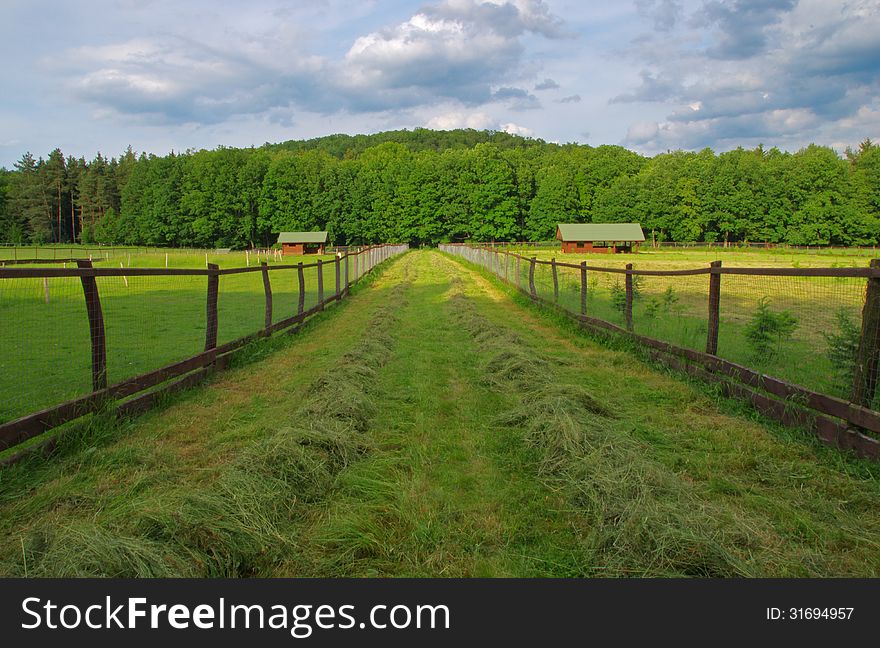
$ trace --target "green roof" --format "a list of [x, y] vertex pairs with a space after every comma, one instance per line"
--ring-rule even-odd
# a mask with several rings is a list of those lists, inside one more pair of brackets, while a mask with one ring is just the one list
[[557, 238], [563, 241], [601, 241], [640, 242], [646, 240], [639, 223], [609, 223], [567, 224], [559, 223], [557, 231]]
[[320, 231], [318, 232], [280, 232], [277, 242], [280, 243], [326, 243], [328, 238], [328, 231]]

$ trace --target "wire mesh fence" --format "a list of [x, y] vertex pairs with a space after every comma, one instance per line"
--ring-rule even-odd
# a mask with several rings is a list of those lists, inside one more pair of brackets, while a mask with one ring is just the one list
[[876, 389], [880, 355], [878, 320], [880, 308], [880, 261], [873, 261], [870, 268], [726, 268], [719, 262], [703, 267], [662, 270], [636, 268], [624, 261], [605, 266], [566, 263], [493, 249], [459, 245], [443, 245], [440, 249], [478, 264], [535, 298], [553, 304], [587, 321], [592, 318], [640, 336], [641, 340], [658, 341], [691, 352], [689, 358], [720, 358], [757, 373], [875, 410], [880, 410], [880, 390]]
[[[853, 367], [858, 349], [866, 291], [864, 279], [849, 277], [818, 277], [725, 275], [722, 280], [718, 355], [815, 390], [842, 398], [848, 398], [852, 389]], [[870, 404], [876, 409], [880, 409], [875, 397]]]
[[90, 392], [92, 388], [89, 322], [86, 313], [81, 282], [77, 277], [29, 277], [14, 281], [0, 280], [0, 322], [2, 326], [2, 350], [0, 360], [0, 420], [8, 420]]
[[[406, 245], [382, 245], [308, 263], [269, 265], [255, 259], [241, 267], [220, 268], [209, 254], [206, 268], [164, 268], [160, 257], [149, 267], [131, 267], [123, 260], [70, 263], [0, 268], [0, 451], [44, 430], [95, 408], [86, 400], [59, 413], [67, 405], [106, 390], [112, 395], [130, 395], [198, 367], [207, 366], [216, 359], [207, 352], [225, 345], [233, 347], [256, 333], [264, 335], [294, 322], [339, 296], [377, 264], [407, 249]], [[346, 282], [344, 268], [348, 264], [350, 271]], [[209, 327], [215, 326], [216, 336], [210, 335]], [[212, 299], [212, 282], [216, 290]]]

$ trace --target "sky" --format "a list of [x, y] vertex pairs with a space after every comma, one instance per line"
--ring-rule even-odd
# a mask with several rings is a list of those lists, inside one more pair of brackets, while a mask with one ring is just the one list
[[493, 129], [564, 143], [617, 144], [647, 155], [673, 150], [753, 148], [759, 144], [794, 151], [812, 142], [842, 150], [869, 138], [880, 141], [880, 0], [422, 0], [209, 1], [197, 0], [0, 0], [0, 166], [11, 168], [26, 150], [44, 158], [54, 147], [76, 157], [117, 156], [128, 146], [151, 153], [229, 146], [242, 147], [340, 133], [368, 133], [413, 127]]

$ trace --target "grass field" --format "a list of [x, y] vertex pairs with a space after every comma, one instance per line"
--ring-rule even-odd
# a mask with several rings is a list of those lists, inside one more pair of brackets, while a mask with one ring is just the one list
[[[771, 278], [726, 275], [723, 279], [718, 355], [819, 391], [842, 397], [849, 396], [849, 375], [831, 357], [827, 335], [839, 333], [841, 313], [858, 327], [864, 296], [865, 280], [840, 278]], [[0, 280], [0, 317], [5, 324], [0, 359], [0, 423], [92, 391], [89, 334], [81, 283], [75, 279]], [[111, 384], [198, 353], [204, 347], [206, 278], [199, 277], [98, 278], [106, 326], [109, 380]], [[563, 255], [556, 249], [519, 250], [541, 259], [619, 268], [630, 262], [638, 269], [681, 269], [704, 267], [715, 258], [732, 267], [866, 267], [872, 251], [833, 251], [717, 250], [681, 249], [656, 251], [645, 248], [633, 255]], [[636, 332], [694, 349], [704, 350], [707, 330], [708, 275], [689, 277], [641, 277], [632, 313]], [[261, 273], [223, 276], [220, 283], [218, 342], [223, 343], [262, 329], [264, 301]], [[96, 248], [82, 248], [84, 256], [91, 252], [96, 267], [160, 267], [205, 268], [206, 252], [111, 250], [104, 259]], [[789, 339], [775, 341], [768, 353], [756, 353], [745, 336], [760, 299], [767, 298], [771, 311], [792, 313], [797, 325]], [[588, 314], [622, 325], [623, 313], [614, 303], [623, 287], [622, 275], [590, 271], [588, 282]], [[298, 287], [295, 269], [271, 272], [275, 322], [296, 312]], [[292, 262], [272, 256], [209, 252], [206, 260], [226, 268]], [[559, 269], [560, 303], [572, 311], [580, 312], [580, 279], [578, 270]], [[540, 296], [553, 299], [552, 277], [548, 266], [538, 265], [535, 282]], [[317, 302], [317, 270], [306, 270], [306, 309]], [[329, 262], [324, 269], [325, 293], [335, 290], [335, 270]], [[527, 286], [528, 264], [520, 264], [520, 285]], [[350, 278], [360, 275], [352, 262]], [[512, 263], [507, 276], [515, 277]]]
[[265, 340], [248, 350], [251, 360], [130, 423], [115, 423], [100, 418], [66, 436], [56, 456], [22, 463], [0, 472], [0, 571], [3, 575], [60, 576], [880, 576], [880, 467], [822, 446], [807, 434], [767, 423], [745, 407], [590, 340], [560, 318], [540, 312], [508, 290], [436, 252], [412, 252], [392, 261], [348, 300], [311, 320], [298, 334]]
[[[88, 321], [81, 283], [78, 278], [27, 279], [0, 279], [0, 320], [4, 323], [2, 349], [0, 353], [0, 422], [91, 392], [91, 363]], [[98, 277], [107, 341], [108, 378], [111, 384], [198, 353], [204, 348], [207, 278], [196, 276]], [[218, 304], [218, 344], [258, 331], [263, 327], [265, 298], [261, 272], [221, 276]], [[274, 322], [296, 314], [298, 295], [297, 270], [287, 269], [271, 271]], [[165, 252], [120, 255], [109, 260], [93, 255], [94, 267], [166, 267]], [[205, 253], [168, 253], [168, 265], [172, 268], [205, 268]], [[245, 267], [248, 260], [243, 252], [208, 254], [207, 260], [223, 268]], [[306, 310], [317, 303], [317, 268], [305, 270]], [[266, 260], [271, 265], [317, 262], [318, 257], [278, 258], [249, 256], [251, 268]], [[319, 258], [328, 262], [323, 268], [325, 296], [335, 292], [334, 256], [326, 255]], [[352, 260], [349, 275], [351, 281], [361, 274]]]
[[[725, 358], [822, 392], [842, 397], [848, 397], [850, 387], [849, 374], [832, 353], [828, 337], [842, 334], [841, 317], [856, 328], [860, 326], [866, 283], [864, 279], [741, 276], [723, 275], [721, 285], [720, 322], [718, 355]], [[727, 267], [773, 268], [842, 267], [867, 267], [873, 255], [871, 250], [852, 250], [812, 252], [784, 250], [643, 250], [629, 255], [563, 254], [557, 249], [517, 250], [525, 256], [576, 264], [586, 261], [589, 266], [623, 268], [630, 262], [636, 270], [677, 270], [707, 267], [710, 261], [719, 260]], [[633, 311], [635, 332], [697, 350], [706, 349], [709, 275], [669, 277], [642, 276], [637, 279]], [[618, 307], [624, 281], [621, 274], [588, 272], [588, 314], [620, 325], [624, 324], [623, 311]], [[796, 323], [790, 338], [773, 339], [768, 350], [755, 349], [749, 342], [746, 333], [762, 298], [772, 313], [788, 312]], [[560, 305], [580, 313], [580, 276], [578, 270], [560, 268]], [[535, 280], [539, 295], [553, 300], [552, 274], [549, 266], [537, 265]], [[520, 285], [528, 287], [528, 263], [520, 262]], [[515, 267], [510, 267], [508, 277], [516, 279]]]

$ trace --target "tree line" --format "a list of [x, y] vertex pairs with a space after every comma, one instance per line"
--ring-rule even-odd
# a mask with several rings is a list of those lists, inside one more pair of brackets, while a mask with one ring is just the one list
[[800, 245], [876, 245], [880, 240], [880, 148], [869, 140], [841, 156], [829, 148], [811, 145], [794, 153], [760, 147], [752, 150], [672, 152], [648, 158], [618, 146], [563, 145], [491, 131], [417, 129], [356, 136], [339, 135], [245, 149], [221, 148], [156, 156], [127, 150], [117, 157], [74, 158], [55, 149], [44, 160], [26, 152], [12, 170], [0, 169], [0, 242], [23, 244], [70, 242], [188, 247], [247, 247], [272, 245], [279, 231], [327, 229], [336, 245], [401, 241], [417, 245], [453, 241], [552, 240], [557, 222], [637, 222], [656, 240], [790, 243]]

